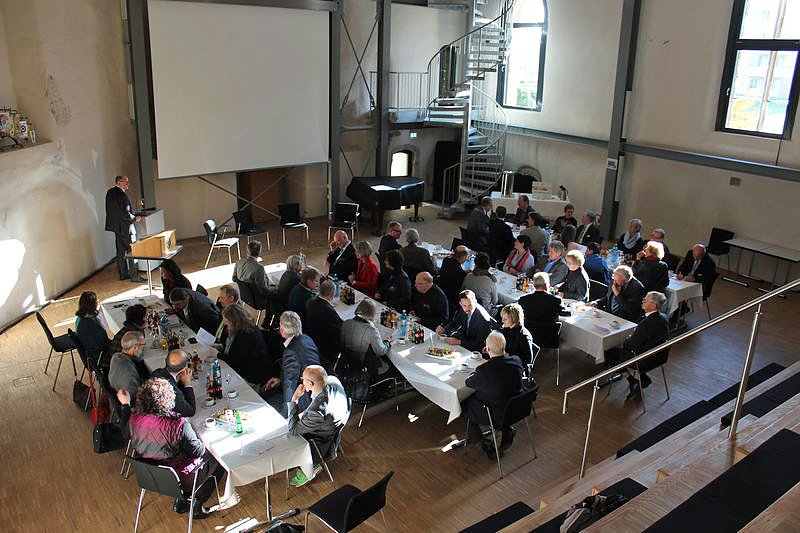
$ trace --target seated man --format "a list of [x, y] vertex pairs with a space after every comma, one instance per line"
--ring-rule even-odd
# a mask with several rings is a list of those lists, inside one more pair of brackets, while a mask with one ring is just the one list
[[193, 331], [198, 332], [202, 328], [213, 335], [216, 332], [221, 320], [219, 309], [216, 306], [208, 297], [198, 292], [183, 288], [175, 288], [170, 294], [170, 301], [174, 311], [185, 324]]
[[643, 249], [645, 242], [641, 235], [642, 221], [639, 219], [631, 219], [629, 222], [628, 230], [620, 236], [616, 244], [617, 248], [624, 254], [630, 256], [634, 256]]
[[125, 308], [125, 320], [122, 327], [114, 336], [111, 342], [110, 353], [113, 354], [122, 351], [121, 342], [122, 337], [129, 331], [134, 331], [143, 332], [145, 327], [145, 320], [147, 308], [140, 304], [135, 304]]
[[[240, 304], [240, 298], [238, 286], [233, 283], [221, 285], [217, 302], [217, 306], [224, 312], [225, 308], [233, 304]], [[224, 344], [227, 337], [228, 333], [223, 320], [221, 320], [215, 334], [216, 342]]]
[[597, 215], [591, 211], [584, 212], [582, 219], [582, 224], [578, 227], [575, 242], [587, 246], [591, 243], [595, 243], [600, 244], [603, 240], [597, 222]]
[[[625, 340], [623, 347], [623, 352], [626, 358], [641, 354], [666, 342], [669, 336], [669, 323], [667, 317], [662, 311], [666, 302], [666, 297], [663, 293], [652, 291], [647, 293], [642, 303], [642, 307], [645, 316], [635, 329], [632, 335]], [[666, 363], [666, 354], [659, 352], [640, 362], [639, 367], [641, 387], [646, 388], [651, 384], [652, 380], [647, 376], [646, 372]], [[635, 367], [627, 368], [625, 375], [629, 384], [629, 393], [626, 399], [630, 399], [641, 393], [639, 381], [634, 377]]]
[[[310, 365], [302, 372], [302, 382], [295, 391], [291, 399], [291, 405], [288, 422], [290, 433], [315, 441], [316, 446], [311, 446], [313, 465], [313, 474], [310, 479], [298, 468], [295, 475], [289, 482], [294, 486], [299, 487], [311, 480], [321, 469], [321, 459], [328, 459], [336, 456], [337, 436], [349, 418], [349, 402], [344, 389], [337, 377], [328, 375], [323, 367], [316, 365]], [[298, 400], [305, 395], [310, 396], [310, 404], [302, 411], [298, 406]], [[317, 456], [317, 449], [322, 457]]]
[[469, 216], [467, 229], [472, 233], [477, 242], [471, 243], [472, 246], [482, 249], [486, 246], [489, 238], [490, 230], [490, 215], [492, 211], [492, 201], [490, 197], [486, 196], [480, 200], [480, 204], [472, 210]]
[[[565, 254], [565, 246], [559, 241], [555, 240], [550, 243], [548, 251], [548, 261], [541, 270], [549, 275], [549, 282], [553, 285], [559, 285], [566, 279], [569, 269], [564, 258]], [[528, 272], [528, 276], [532, 277], [533, 273]]]
[[145, 344], [145, 338], [143, 333], [138, 331], [130, 331], [124, 334], [121, 341], [122, 351], [112, 355], [108, 377], [111, 387], [115, 390], [128, 390], [135, 404], [137, 390], [140, 384], [150, 376], [141, 358]]
[[657, 227], [652, 230], [650, 240], [661, 243], [663, 247], [665, 256], [670, 253], [669, 249], [665, 242], [665, 233], [666, 235], [665, 229], [661, 228], [662, 227]]
[[307, 301], [304, 321], [306, 334], [312, 339], [317, 346], [323, 361], [323, 366], [332, 369], [341, 348], [341, 341], [342, 319], [332, 305], [335, 293], [335, 284], [327, 279], [320, 284], [318, 296]]
[[703, 285], [703, 297], [706, 298], [711, 294], [712, 287], [716, 277], [716, 267], [714, 261], [706, 252], [705, 246], [701, 244], [697, 244], [688, 252], [678, 268], [677, 279], [700, 283]]
[[502, 206], [498, 206], [495, 210], [495, 218], [491, 220], [489, 226], [490, 230], [488, 244], [488, 248], [491, 253], [493, 262], [501, 260], [505, 260], [513, 248], [514, 244], [514, 238], [511, 227], [506, 222], [506, 208]]
[[450, 322], [445, 325], [436, 327], [436, 333], [447, 336], [446, 342], [451, 345], [459, 345], [470, 351], [480, 351], [483, 347], [487, 337], [492, 330], [496, 329], [497, 323], [482, 306], [478, 304], [474, 292], [470, 290], [464, 290], [459, 295], [459, 301], [460, 309]]
[[261, 252], [262, 246], [259, 241], [254, 240], [247, 243], [248, 256], [237, 262], [235, 266], [232, 281], [236, 283], [246, 283], [252, 290], [256, 305], [260, 307], [266, 305], [270, 286], [264, 267], [258, 262]]
[[513, 223], [519, 226], [526, 225], [528, 218], [530, 212], [534, 211], [530, 204], [529, 196], [523, 194], [518, 197], [517, 204], [518, 206], [513, 219]]
[[161, 378], [169, 382], [173, 388], [175, 393], [175, 404], [174, 411], [184, 417], [191, 418], [196, 413], [196, 401], [191, 379], [191, 371], [188, 367], [188, 358], [187, 353], [180, 349], [169, 351], [165, 359], [165, 367], [154, 370], [151, 376], [154, 378]]
[[381, 258], [385, 258], [386, 253], [391, 250], [399, 250], [401, 246], [398, 240], [402, 234], [402, 226], [400, 222], [392, 221], [387, 226], [387, 233], [383, 235], [379, 243], [378, 254]]
[[302, 272], [300, 283], [294, 286], [290, 293], [288, 301], [288, 310], [297, 313], [301, 319], [305, 319], [306, 307], [307, 302], [315, 297], [315, 291], [319, 288], [320, 280], [320, 273], [314, 267], [308, 267]]
[[432, 275], [436, 273], [436, 269], [430, 254], [428, 250], [419, 246], [420, 236], [418, 230], [411, 228], [406, 231], [407, 245], [400, 250], [404, 261], [404, 267], [408, 273], [410, 271], [415, 274], [424, 271]]
[[416, 277], [414, 287], [412, 291], [411, 310], [419, 320], [422, 325], [429, 329], [435, 329], [439, 326], [447, 322], [449, 315], [448, 301], [446, 296], [442, 290], [434, 284], [432, 275], [427, 272], [421, 272]]
[[[467, 421], [467, 438], [459, 444], [470, 444], [479, 443], [489, 458], [494, 459], [495, 453], [492, 441], [482, 438], [480, 425], [490, 425], [485, 406], [489, 407], [494, 425], [500, 423], [500, 418], [508, 400], [522, 391], [522, 381], [524, 366], [520, 358], [514, 355], [507, 355], [505, 351], [505, 338], [500, 331], [492, 331], [486, 339], [485, 348], [490, 358], [487, 362], [477, 367], [473, 373], [466, 379], [465, 384], [476, 391], [461, 404]], [[502, 428], [501, 451], [510, 447], [515, 431], [509, 426]]]
[[334, 234], [333, 241], [329, 243], [330, 252], [327, 257], [325, 264], [329, 271], [329, 276], [333, 276], [340, 280], [344, 281], [348, 279], [350, 275], [355, 273], [357, 269], [357, 260], [354, 247], [346, 232], [338, 229]]
[[645, 293], [643, 285], [633, 275], [632, 269], [625, 265], [620, 265], [614, 271], [611, 284], [606, 295], [602, 298], [588, 304], [603, 309], [625, 320], [633, 322], [638, 322], [642, 316], [641, 303]]
[[[303, 333], [301, 320], [298, 314], [291, 311], [286, 311], [280, 316], [279, 327], [279, 332], [284, 341], [284, 349], [282, 361], [281, 377], [271, 377], [263, 387], [267, 390], [280, 390], [282, 403], [275, 406], [285, 417], [288, 412], [287, 408], [295, 391], [300, 383], [303, 370], [310, 365], [320, 365], [319, 351], [313, 340]], [[308, 405], [308, 401], [301, 400], [300, 409], [304, 409]], [[277, 388], [282, 385], [282, 389]]]
[[534, 324], [551, 324], [557, 321], [559, 315], [562, 309], [562, 299], [549, 293], [549, 274], [541, 272], [534, 275], [533, 280], [534, 292], [519, 299], [519, 304], [523, 309], [525, 326], [528, 330], [535, 331]]
[[452, 255], [444, 258], [438, 274], [438, 284], [452, 304], [453, 309], [456, 304], [458, 294], [460, 291], [467, 273], [463, 267], [469, 257], [469, 249], [463, 245], [458, 245], [453, 251]]

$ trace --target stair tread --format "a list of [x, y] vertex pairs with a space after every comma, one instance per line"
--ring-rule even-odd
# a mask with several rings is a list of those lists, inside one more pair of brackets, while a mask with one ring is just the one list
[[765, 533], [771, 531], [800, 531], [800, 483], [798, 483], [777, 500], [764, 510], [746, 526], [740, 530], [740, 533]]

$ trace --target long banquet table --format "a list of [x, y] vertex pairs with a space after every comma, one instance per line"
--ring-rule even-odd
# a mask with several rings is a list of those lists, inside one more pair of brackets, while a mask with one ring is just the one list
[[[265, 401], [232, 369], [220, 359], [225, 396], [212, 407], [206, 407], [204, 402], [206, 397], [205, 376], [217, 354], [214, 348], [200, 344], [187, 344], [182, 348], [190, 354], [197, 354], [204, 362], [198, 376], [192, 383], [196, 395], [197, 413], [189, 419], [196, 433], [211, 453], [228, 472], [223, 501], [235, 495], [235, 486], [242, 486], [264, 479], [268, 507], [267, 512], [270, 519], [268, 476], [299, 466], [310, 478], [313, 467], [309, 444], [304, 438], [289, 434], [287, 421]], [[140, 303], [152, 309], [164, 310], [168, 307], [161, 299], [154, 295], [144, 297], [104, 302], [101, 306], [102, 315], [111, 331], [116, 332], [122, 327], [126, 306]], [[224, 408], [236, 409], [246, 413], [247, 419], [243, 421], [244, 432], [238, 435], [229, 424], [218, 422], [210, 428], [205, 425], [205, 420]], [[147, 336], [143, 360], [150, 371], [164, 366], [166, 351], [159, 345], [153, 345], [154, 338]], [[188, 339], [194, 337], [194, 332], [180, 322], [177, 316], [171, 314], [170, 323], [173, 331], [177, 330]], [[234, 389], [238, 395], [230, 400], [226, 393]]]

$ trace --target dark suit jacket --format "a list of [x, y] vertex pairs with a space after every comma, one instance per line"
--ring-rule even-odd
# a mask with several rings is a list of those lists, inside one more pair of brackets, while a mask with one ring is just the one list
[[480, 206], [473, 208], [468, 219], [468, 225], [467, 229], [476, 235], [480, 242], [473, 244], [480, 245], [485, 245], [490, 232], [489, 226], [490, 218]]
[[336, 276], [339, 280], [346, 281], [349, 275], [355, 273], [357, 269], [357, 258], [355, 252], [353, 243], [349, 243], [347, 247], [343, 251], [338, 249], [331, 251], [327, 257], [327, 261], [329, 265], [329, 275]]
[[289, 297], [287, 308], [290, 311], [296, 312], [305, 323], [306, 303], [314, 297], [314, 293], [307, 287], [301, 284], [297, 284], [291, 291]]
[[469, 387], [475, 389], [475, 396], [478, 401], [491, 408], [493, 417], [498, 415], [510, 398], [521, 392], [522, 388], [522, 379], [524, 368], [522, 362], [519, 357], [512, 355], [494, 357], [476, 368], [475, 372], [466, 379], [465, 384]]
[[[631, 356], [640, 354], [657, 346], [665, 342], [669, 336], [669, 323], [668, 318], [665, 314], [657, 312], [653, 312], [649, 316], [645, 316], [635, 329], [633, 333], [625, 342], [623, 346], [624, 350]], [[667, 352], [660, 352], [639, 363], [641, 371], [645, 372], [660, 365], [665, 363], [667, 358]]]
[[397, 240], [391, 235], [387, 234], [383, 235], [379, 243], [378, 254], [381, 258], [385, 258], [386, 252], [393, 250], [398, 250], [402, 247]]
[[578, 225], [578, 221], [573, 217], [567, 218], [563, 215], [556, 218], [553, 225], [553, 230], [555, 233], [559, 233], [563, 230], [565, 226], [570, 225], [574, 225], [577, 230]]
[[[700, 264], [696, 270], [694, 276], [695, 281], [703, 285], [703, 292], [704, 298], [708, 297], [716, 277], [716, 266], [712, 258], [706, 253], [701, 260]], [[690, 274], [694, 261], [692, 250], [689, 250], [683, 260], [677, 272], [685, 276]]]
[[288, 346], [284, 349], [282, 362], [281, 381], [283, 392], [283, 399], [286, 404], [290, 403], [292, 396], [300, 383], [302, 372], [307, 366], [314, 364], [320, 365], [320, 355], [316, 345], [310, 337], [302, 333], [301, 335], [293, 337]]
[[221, 354], [221, 358], [227, 362], [240, 376], [250, 383], [263, 384], [272, 376], [273, 362], [266, 345], [263, 335], [259, 329], [254, 328], [236, 334], [227, 353]]
[[538, 347], [534, 348], [532, 336], [529, 330], [523, 326], [519, 326], [512, 328], [502, 328], [502, 332], [506, 340], [506, 354], [513, 355], [519, 357], [526, 365], [532, 362], [534, 351], [538, 351]]
[[646, 292], [653, 291], [657, 291], [665, 294], [666, 289], [669, 284], [669, 266], [663, 261], [656, 261], [643, 259], [636, 262], [633, 268], [635, 277], [642, 283]]
[[642, 301], [646, 293], [644, 287], [640, 281], [633, 277], [629, 281], [625, 287], [620, 293], [619, 296], [615, 296], [612, 289], [613, 285], [609, 287], [607, 294], [597, 302], [598, 307], [612, 313], [612, 300], [616, 299], [619, 304], [619, 308], [615, 314], [621, 318], [633, 322], [638, 322], [643, 314], [642, 305]]
[[196, 401], [193, 387], [189, 386], [185, 386], [174, 378], [166, 368], [160, 368], [153, 371], [151, 375], [152, 378], [161, 378], [167, 380], [172, 386], [175, 392], [175, 406], [174, 411], [185, 417], [190, 418], [195, 415], [196, 409]]
[[[345, 391], [339, 380], [333, 376], [329, 376], [325, 389], [316, 396], [303, 411], [296, 404], [292, 406], [288, 419], [288, 424], [290, 433], [309, 439], [313, 438], [317, 443], [323, 458], [328, 459], [335, 456], [335, 439], [339, 429], [345, 425], [349, 416], [349, 402]], [[303, 417], [299, 416], [303, 412]]]
[[[595, 224], [590, 224], [583, 237], [579, 242], [584, 245], [588, 245], [589, 243], [594, 242], [600, 244], [603, 240], [599, 227]], [[582, 234], [580, 233], [584, 230], [584, 225], [582, 225], [577, 228], [576, 238]]]
[[396, 270], [385, 269], [379, 276], [378, 289], [381, 299], [387, 306], [400, 311], [410, 309], [411, 293], [411, 282], [404, 270], [400, 269]]
[[467, 328], [467, 314], [459, 307], [458, 311], [451, 321], [444, 326], [446, 335], [460, 339], [461, 345], [466, 349], [472, 351], [480, 351], [484, 348], [486, 339], [491, 331], [496, 328], [497, 323], [480, 304], [476, 304]]
[[437, 272], [430, 254], [427, 249], [421, 247], [413, 243], [409, 243], [406, 247], [401, 248], [400, 252], [404, 260], [404, 267], [408, 273], [409, 269], [416, 272], [426, 271], [433, 275]]
[[457, 297], [460, 291], [467, 273], [459, 262], [452, 257], [447, 257], [443, 259], [441, 267], [438, 274], [438, 284], [444, 292], [452, 306], [457, 305]]
[[132, 212], [130, 200], [127, 195], [121, 188], [114, 186], [108, 190], [105, 198], [106, 210], [105, 230], [123, 234], [124, 235], [129, 234], [129, 228], [135, 217]]
[[442, 290], [434, 284], [428, 292], [424, 294], [420, 293], [416, 289], [412, 289], [412, 295], [411, 308], [423, 326], [433, 330], [440, 325], [444, 325], [448, 321], [449, 315], [449, 308], [447, 298]]
[[587, 272], [582, 267], [575, 271], [569, 271], [564, 281], [558, 289], [562, 292], [565, 298], [587, 302], [589, 297], [589, 277]]
[[326, 360], [326, 368], [332, 368], [341, 349], [341, 338], [342, 320], [331, 304], [323, 298], [318, 296], [307, 301], [306, 306], [305, 320], [303, 321], [304, 331], [316, 344], [322, 358]]
[[188, 317], [185, 309], [175, 312], [193, 331], [197, 332], [201, 327], [213, 335], [216, 331], [220, 323], [221, 319], [219, 310], [213, 302], [209, 298], [202, 294], [195, 291], [190, 291], [189, 303], [185, 306], [189, 309]]
[[284, 308], [288, 306], [289, 296], [294, 286], [300, 283], [300, 277], [299, 273], [287, 269], [282, 275], [277, 286], [277, 300]]
[[514, 245], [514, 238], [511, 227], [503, 221], [496, 219], [490, 220], [489, 229], [490, 231], [489, 235], [488, 246], [493, 255], [492, 259], [497, 260], [504, 259], [508, 256]]
[[553, 323], [557, 320], [562, 308], [562, 302], [560, 298], [545, 291], [536, 291], [531, 294], [521, 297], [518, 303], [523, 309], [526, 328], [531, 329], [530, 324], [537, 323]]

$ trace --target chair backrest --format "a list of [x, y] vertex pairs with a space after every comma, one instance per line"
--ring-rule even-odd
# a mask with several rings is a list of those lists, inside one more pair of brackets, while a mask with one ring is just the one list
[[278, 208], [280, 219], [280, 224], [287, 223], [300, 222], [300, 208], [299, 203], [287, 203], [285, 204], [279, 204]]
[[175, 470], [168, 466], [160, 464], [156, 461], [139, 458], [129, 458], [137, 477], [137, 481], [140, 488], [153, 492], [175, 498], [183, 497], [180, 484], [180, 480]]
[[388, 484], [395, 471], [391, 471], [374, 485], [351, 498], [347, 505], [344, 518], [344, 523], [339, 531], [343, 532], [352, 530], [385, 507], [386, 503], [386, 495]]
[[217, 236], [217, 227], [216, 222], [212, 219], [208, 219], [203, 223], [203, 227], [205, 232], [207, 236], [208, 242], [210, 244], [214, 244], [215, 240]]
[[717, 255], [723, 255], [729, 253], [730, 249], [730, 245], [724, 242], [725, 241], [733, 238], [735, 234], [733, 231], [715, 227], [711, 231], [707, 248], [708, 252]]
[[478, 241], [475, 235], [468, 229], [463, 227], [459, 227], [461, 235], [461, 239], [465, 242], [468, 247], [472, 249], [475, 249]]
[[76, 332], [69, 328], [67, 332], [68, 335], [75, 345], [78, 352], [80, 358], [84, 366], [90, 371], [94, 371], [94, 367], [92, 359], [89, 357], [83, 344]]
[[246, 233], [255, 226], [254, 224], [251, 212], [248, 209], [238, 211], [231, 213], [237, 226], [239, 233]]
[[249, 306], [257, 310], [264, 310], [267, 306], [263, 304], [258, 304], [255, 296], [257, 292], [253, 284], [239, 280], [236, 280], [239, 290], [241, 300]]
[[681, 257], [671, 253], [666, 253], [663, 260], [668, 266], [669, 270], [673, 271], [673, 272], [677, 271], [677, 267], [681, 260]]
[[719, 272], [714, 271], [712, 275], [710, 280], [707, 284], [703, 284], [704, 295], [704, 299], [710, 298], [713, 288], [714, 284], [719, 276]]
[[534, 342], [543, 349], [555, 349], [559, 347], [560, 343], [560, 334], [562, 323], [558, 321], [553, 322], [534, 322], [526, 324], [531, 333]]
[[456, 247], [460, 245], [467, 246], [469, 249], [469, 243], [465, 240], [461, 238], [454, 237], [452, 241], [450, 251], [455, 250]]
[[197, 284], [196, 287], [195, 291], [199, 293], [205, 295], [203, 296], [208, 296], [208, 294], [209, 294], [206, 288], [200, 284]]
[[49, 327], [44, 319], [38, 311], [35, 314], [37, 319], [45, 333], [49, 343], [51, 347], [55, 349], [54, 342], [54, 338], [52, 333]]
[[589, 300], [592, 301], [599, 299], [606, 295], [609, 287], [605, 284], [590, 278], [589, 296]]
[[509, 399], [502, 414], [502, 419], [496, 422], [503, 427], [507, 427], [525, 419], [531, 414], [533, 403], [536, 399], [538, 395], [539, 386], [537, 385], [532, 388], [524, 391]]
[[403, 269], [411, 281], [412, 286], [414, 285], [414, 281], [417, 275], [423, 271], [412, 266], [407, 265], [403, 265]]
[[333, 212], [333, 218], [334, 222], [356, 222], [359, 211], [359, 204], [355, 203], [340, 202], [335, 204]]

